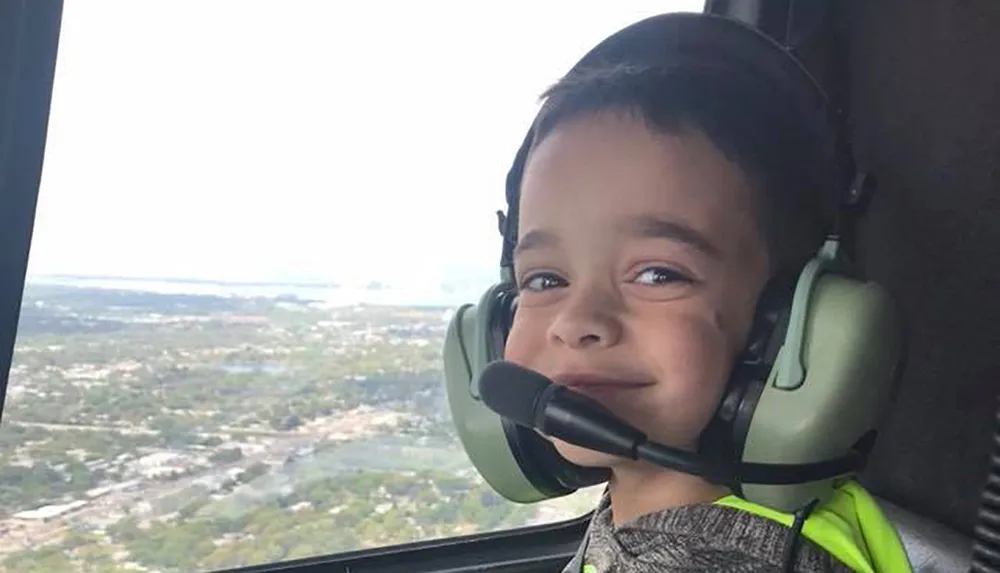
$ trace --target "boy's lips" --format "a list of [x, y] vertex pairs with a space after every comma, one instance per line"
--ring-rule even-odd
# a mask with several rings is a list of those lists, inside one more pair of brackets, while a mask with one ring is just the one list
[[629, 377], [588, 373], [563, 373], [552, 377], [554, 382], [592, 398], [597, 398], [623, 392], [636, 390], [651, 386], [654, 382], [629, 376]]

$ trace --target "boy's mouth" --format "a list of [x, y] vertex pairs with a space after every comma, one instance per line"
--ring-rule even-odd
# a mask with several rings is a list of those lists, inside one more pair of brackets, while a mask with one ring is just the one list
[[622, 377], [610, 376], [588, 373], [566, 373], [553, 376], [553, 381], [574, 391], [594, 399], [600, 400], [607, 397], [616, 396], [622, 393], [641, 389], [653, 385], [651, 381], [638, 379], [631, 377]]

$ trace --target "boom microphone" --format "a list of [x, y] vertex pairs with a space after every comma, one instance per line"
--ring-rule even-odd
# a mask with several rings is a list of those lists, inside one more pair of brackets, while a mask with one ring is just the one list
[[[480, 391], [484, 401], [494, 411], [518, 424], [587, 448], [602, 451], [616, 456], [637, 459], [636, 446], [645, 441], [646, 437], [643, 433], [627, 424], [598, 403], [558, 385], [552, 383], [539, 373], [512, 364], [499, 363], [481, 379]], [[517, 379], [514, 385], [508, 381]]]
[[855, 471], [863, 465], [864, 458], [858, 451], [834, 460], [804, 464], [734, 463], [733, 467], [717, 467], [699, 454], [649, 441], [645, 434], [615, 415], [595, 400], [553, 382], [539, 373], [507, 361], [496, 361], [486, 366], [479, 379], [479, 390], [483, 403], [494, 412], [516, 424], [581, 447], [628, 459], [644, 461], [721, 483], [793, 484], [824, 479]]

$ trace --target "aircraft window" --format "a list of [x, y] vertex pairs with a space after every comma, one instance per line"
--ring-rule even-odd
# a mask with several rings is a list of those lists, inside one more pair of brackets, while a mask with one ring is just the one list
[[535, 505], [511, 504], [492, 492], [472, 468], [450, 423], [442, 379], [441, 348], [450, 308], [475, 300], [496, 278], [500, 243], [493, 212], [502, 206], [504, 173], [536, 109], [536, 97], [596, 41], [626, 24], [665, 10], [701, 10], [702, 1], [610, 3], [584, 7], [577, 2], [377, 3], [133, 0], [65, 4], [41, 192], [19, 332], [0, 434], [0, 569], [11, 571], [212, 570], [565, 520], [590, 511], [601, 488]]

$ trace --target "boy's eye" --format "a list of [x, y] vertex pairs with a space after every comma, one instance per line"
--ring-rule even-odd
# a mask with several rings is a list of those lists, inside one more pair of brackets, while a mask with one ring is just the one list
[[565, 286], [566, 282], [561, 278], [556, 275], [549, 273], [539, 273], [528, 276], [521, 284], [521, 290], [538, 292], [560, 287]]
[[688, 283], [692, 280], [678, 272], [666, 267], [650, 267], [640, 272], [632, 281], [636, 283], [649, 286], [656, 286], [674, 283]]

